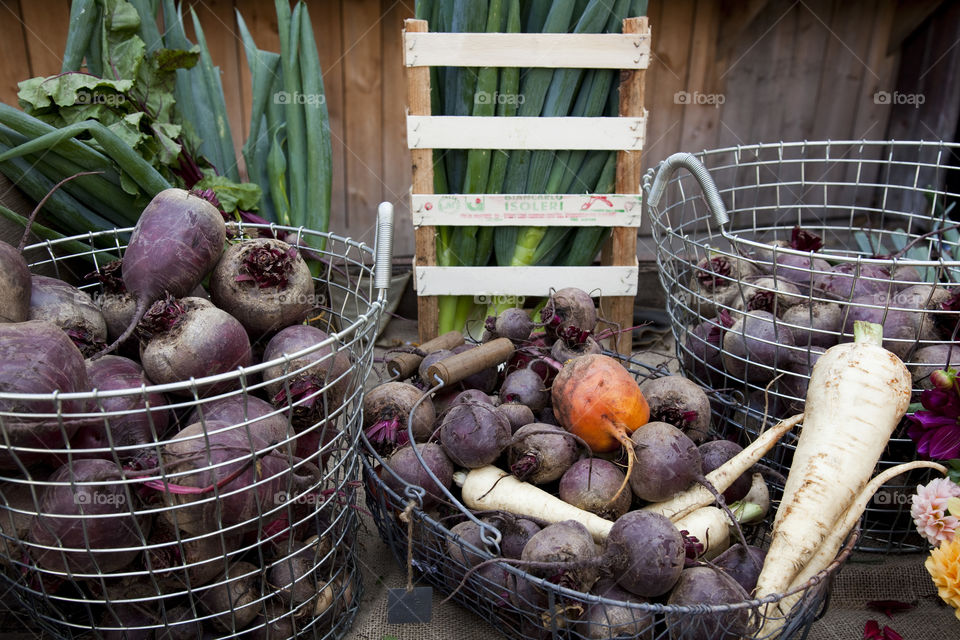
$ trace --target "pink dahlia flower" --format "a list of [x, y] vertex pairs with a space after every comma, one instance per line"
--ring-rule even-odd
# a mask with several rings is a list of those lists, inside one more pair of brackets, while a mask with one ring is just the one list
[[947, 510], [947, 502], [952, 497], [960, 497], [960, 486], [946, 478], [937, 478], [926, 485], [918, 486], [916, 495], [912, 498], [911, 514], [920, 534], [935, 546], [942, 542], [952, 540], [960, 523], [957, 517], [950, 515]]

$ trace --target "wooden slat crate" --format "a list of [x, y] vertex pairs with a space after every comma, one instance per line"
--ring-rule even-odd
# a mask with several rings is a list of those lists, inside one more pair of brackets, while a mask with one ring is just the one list
[[[545, 296], [554, 287], [576, 286], [600, 297], [600, 316], [623, 329], [631, 327], [638, 274], [636, 253], [637, 231], [641, 221], [640, 179], [647, 114], [643, 107], [645, 72], [650, 62], [650, 30], [648, 20], [644, 17], [625, 19], [622, 34], [534, 34], [430, 33], [424, 20], [405, 20], [404, 47], [408, 95], [407, 140], [413, 167], [411, 205], [416, 240], [415, 273], [421, 341], [429, 340], [439, 333], [437, 295], [475, 295], [493, 300], [500, 296]], [[587, 68], [620, 69], [619, 116], [590, 118], [552, 118], [431, 116], [429, 67], [433, 66]], [[497, 148], [502, 149], [581, 149], [617, 151], [616, 194], [513, 195], [485, 194], [451, 195], [433, 193], [433, 149]], [[436, 225], [612, 226], [611, 236], [601, 252], [601, 266], [576, 267], [441, 267], [436, 264], [436, 229]], [[631, 332], [620, 333], [615, 345], [620, 352], [630, 353]]]

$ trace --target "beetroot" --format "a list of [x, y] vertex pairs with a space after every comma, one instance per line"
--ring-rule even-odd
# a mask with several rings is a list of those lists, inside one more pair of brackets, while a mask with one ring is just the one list
[[86, 278], [99, 280], [102, 291], [95, 298], [107, 327], [107, 337], [112, 341], [116, 340], [121, 336], [132, 321], [136, 312], [137, 301], [134, 295], [126, 291], [121, 275], [122, 261], [116, 260], [99, 267], [97, 271], [87, 274]]
[[588, 591], [597, 579], [599, 574], [596, 546], [591, 535], [583, 524], [572, 520], [566, 520], [546, 527], [532, 536], [525, 546], [521, 555], [521, 561], [543, 563], [547, 566], [537, 566], [529, 569], [530, 573], [565, 587], [580, 591]]
[[234, 550], [238, 542], [235, 536], [223, 533], [215, 536], [206, 531], [195, 537], [181, 533], [165, 518], [158, 518], [155, 523], [148, 539], [148, 545], [145, 554], [145, 564], [150, 570], [159, 588], [166, 593], [187, 590], [206, 585], [219, 575], [223, 574], [225, 564], [229, 561], [225, 555]]
[[[948, 321], [951, 315], [942, 312], [948, 308], [951, 297], [951, 291], [944, 287], [927, 284], [916, 284], [905, 288], [894, 295], [890, 306], [920, 310], [917, 312], [908, 314], [916, 328], [916, 333], [921, 341], [937, 341], [950, 338], [950, 334], [955, 323], [955, 316], [952, 323]], [[932, 310], [936, 313], [927, 313]]]
[[497, 406], [499, 412], [507, 418], [510, 423], [512, 432], [515, 433], [521, 427], [536, 421], [533, 411], [525, 405], [517, 402], [508, 402]]
[[182, 530], [195, 535], [236, 525], [238, 532], [255, 530], [260, 526], [267, 511], [276, 511], [283, 504], [294, 501], [318, 482], [319, 471], [311, 464], [303, 463], [292, 469], [290, 457], [275, 449], [268, 451], [268, 443], [244, 429], [222, 422], [208, 421], [204, 424], [194, 423], [179, 432], [162, 450], [162, 465], [171, 487], [162, 480], [150, 481], [147, 485], [160, 491], [167, 504], [178, 508], [162, 512], [164, 516]]
[[[0, 323], [0, 393], [7, 394], [29, 393], [41, 394], [82, 392], [90, 390], [83, 356], [74, 344], [61, 329], [45, 321], [29, 321], [20, 323]], [[54, 417], [32, 416], [27, 414], [66, 414], [77, 413], [83, 410], [82, 402], [73, 400], [57, 401], [51, 398], [32, 401], [11, 400], [0, 396], [0, 410], [17, 414], [3, 418], [4, 447], [0, 449], [0, 470], [20, 469], [18, 461], [24, 465], [31, 465], [46, 458], [44, 454], [17, 450], [15, 448], [66, 449], [67, 441], [81, 425], [81, 421], [68, 419], [59, 421]]]
[[579, 451], [576, 443], [564, 429], [554, 425], [533, 422], [522, 427], [516, 432], [513, 444], [509, 448], [510, 471], [520, 480], [539, 485], [559, 479], [578, 458]]
[[236, 562], [225, 573], [220, 575], [213, 586], [199, 590], [199, 600], [202, 607], [207, 613], [213, 615], [209, 623], [220, 632], [237, 632], [248, 626], [257, 616], [261, 610], [259, 602], [261, 591], [259, 580], [260, 569], [249, 562]]
[[244, 424], [249, 422], [249, 431], [269, 445], [282, 441], [290, 436], [290, 427], [285, 415], [266, 402], [250, 394], [236, 394], [198, 404], [185, 421], [187, 425], [203, 422], [221, 422], [236, 426], [244, 433], [248, 427]]
[[[577, 621], [577, 631], [589, 640], [607, 640], [613, 638], [629, 637], [634, 640], [653, 640], [655, 619], [653, 613], [639, 608], [632, 608], [604, 602], [593, 602], [587, 606], [584, 612]], [[614, 580], [605, 578], [598, 581], [593, 590], [594, 594], [613, 601], [641, 604], [648, 603], [647, 599], [636, 596], [618, 586]]]
[[522, 551], [531, 537], [541, 530], [541, 526], [531, 520], [509, 514], [499, 514], [483, 519], [498, 528], [502, 535], [500, 545], [501, 555], [506, 558], [520, 559]]
[[597, 323], [597, 314], [594, 302], [588, 293], [578, 288], [568, 287], [554, 292], [549, 298], [546, 304], [541, 310], [540, 316], [547, 332], [552, 337], [557, 337], [562, 330], [568, 327], [572, 327], [589, 332], [593, 332]]
[[840, 300], [848, 300], [874, 294], [882, 294], [888, 296], [898, 287], [891, 283], [889, 274], [882, 266], [870, 264], [843, 263], [836, 266], [827, 274], [814, 276], [814, 287], [816, 291], [826, 293]]
[[709, 435], [711, 414], [710, 401], [702, 387], [690, 380], [681, 376], [673, 375], [648, 380], [640, 387], [649, 406], [651, 421], [666, 422], [682, 430], [696, 443], [704, 442]]
[[452, 462], [460, 467], [477, 468], [490, 464], [496, 460], [509, 443], [511, 434], [509, 422], [495, 407], [481, 403], [470, 403], [455, 406], [448, 411], [440, 426], [440, 443]]
[[751, 545], [745, 546], [738, 542], [727, 549], [712, 561], [715, 566], [722, 569], [738, 582], [746, 593], [752, 593], [756, 586], [767, 552], [761, 548]]
[[798, 346], [807, 346], [820, 347], [826, 349], [838, 343], [844, 312], [839, 304], [831, 302], [809, 302], [792, 306], [781, 315], [784, 324], [789, 325], [795, 341]]
[[699, 317], [714, 317], [723, 309], [731, 306], [739, 294], [739, 281], [745, 278], [758, 275], [759, 271], [751, 261], [730, 256], [716, 255], [711, 257], [700, 259], [691, 278], [690, 290], [696, 298], [690, 301], [691, 308]]
[[773, 315], [765, 311], [753, 311], [741, 317], [723, 336], [723, 360], [727, 373], [738, 379], [756, 383], [765, 383], [773, 378], [777, 367], [788, 361], [790, 352], [795, 343], [792, 333], [783, 323], [777, 323]]
[[322, 557], [317, 553], [321, 550], [317, 543], [317, 538], [313, 541], [301, 544], [293, 552], [279, 559], [266, 569], [266, 582], [274, 591], [281, 601], [288, 605], [297, 606], [304, 604], [317, 595], [318, 587], [315, 571]]
[[734, 321], [729, 312], [723, 310], [719, 316], [711, 320], [706, 320], [687, 331], [681, 355], [684, 372], [713, 387], [722, 387], [725, 378], [721, 347], [724, 330], [733, 325]]
[[[702, 462], [702, 473], [708, 474], [724, 464], [743, 450], [741, 446], [734, 442], [727, 440], [716, 440], [701, 444], [698, 448]], [[722, 495], [728, 504], [740, 500], [746, 496], [751, 487], [751, 475], [749, 472], [741, 475], [733, 483]]]
[[210, 292], [213, 303], [238, 319], [251, 335], [260, 335], [278, 330], [302, 321], [315, 305], [314, 283], [309, 268], [297, 249], [282, 241], [270, 238], [253, 238], [230, 244], [221, 256], [210, 277]]
[[30, 304], [31, 276], [29, 269], [21, 253], [14, 247], [5, 242], [0, 242], [0, 323], [22, 322], [27, 319]]
[[482, 391], [475, 389], [466, 389], [455, 394], [445, 407], [445, 412], [456, 406], [464, 404], [479, 403], [492, 406], [495, 405], [494, 399]]
[[501, 402], [507, 403], [516, 402], [528, 406], [534, 413], [547, 406], [550, 398], [550, 392], [544, 387], [544, 383], [541, 377], [530, 368], [516, 370], [508, 374], [501, 385], [499, 395]]
[[[747, 592], [731, 577], [722, 570], [707, 566], [697, 566], [684, 570], [672, 591], [667, 604], [693, 606], [732, 604], [743, 602], [749, 599]], [[694, 615], [687, 613], [675, 614], [675, 618], [669, 622], [675, 626], [677, 633], [691, 640], [731, 640], [745, 636], [750, 636], [751, 618], [749, 609], [740, 608], [716, 613], [705, 613]]]
[[559, 481], [558, 496], [567, 503], [610, 520], [616, 520], [630, 509], [633, 493], [628, 487], [614, 500], [623, 483], [624, 473], [613, 463], [600, 458], [585, 458], [573, 463]]
[[501, 312], [494, 320], [494, 324], [493, 333], [500, 337], [505, 337], [516, 343], [522, 343], [528, 340], [533, 329], [533, 322], [527, 312], [519, 308], [510, 308]]
[[[397, 449], [386, 461], [384, 465], [390, 469], [384, 471], [381, 475], [383, 482], [404, 500], [408, 498], [404, 492], [405, 484], [421, 487], [426, 491], [422, 501], [424, 509], [429, 508], [445, 499], [441, 487], [432, 479], [418, 459], [410, 444]], [[450, 488], [453, 480], [453, 465], [441, 446], [434, 443], [415, 444], [427, 466], [444, 488]]]
[[[351, 361], [348, 350], [339, 345], [334, 353], [334, 345], [316, 346], [329, 340], [329, 336], [322, 330], [309, 325], [293, 325], [278, 332], [268, 343], [263, 356], [264, 362], [284, 358], [284, 362], [267, 368], [262, 374], [269, 399], [277, 407], [293, 406], [293, 423], [298, 430], [315, 424], [342, 403], [351, 385]], [[311, 352], [296, 358], [292, 355], [313, 347]]]
[[119, 466], [113, 462], [97, 459], [83, 459], [61, 467], [49, 478], [50, 484], [43, 490], [38, 507], [38, 514], [30, 529], [29, 542], [54, 548], [30, 547], [30, 554], [37, 566], [50, 571], [77, 573], [108, 573], [118, 571], [130, 564], [138, 554], [137, 548], [149, 531], [149, 519], [133, 515], [136, 505], [131, 503], [133, 492], [122, 482], [123, 474]]
[[137, 300], [136, 310], [129, 326], [103, 353], [113, 350], [130, 335], [149, 306], [164, 295], [179, 297], [187, 296], [216, 264], [222, 252], [226, 237], [225, 223], [218, 209], [206, 200], [181, 189], [171, 188], [157, 193], [139, 217], [123, 257], [123, 279], [125, 287]]
[[[95, 390], [106, 391], [129, 389], [130, 394], [100, 398], [91, 411], [102, 411], [106, 414], [102, 421], [81, 426], [70, 440], [74, 459], [88, 457], [113, 460], [115, 455], [121, 461], [132, 458], [143, 451], [143, 447], [162, 438], [169, 425], [169, 412], [166, 400], [161, 392], [141, 393], [136, 391], [143, 385], [152, 385], [139, 364], [124, 357], [111, 355], [95, 360], [88, 360], [86, 365], [90, 388]], [[97, 452], [87, 452], [83, 449], [104, 449]]]
[[663, 501], [686, 489], [702, 475], [702, 463], [696, 444], [680, 430], [669, 424], [662, 422], [651, 422], [639, 428], [631, 435], [636, 455], [633, 472], [630, 477], [630, 485], [635, 495], [644, 501], [655, 502]]
[[105, 346], [107, 335], [107, 326], [102, 314], [90, 296], [61, 280], [34, 274], [31, 281], [31, 292], [29, 314], [29, 319], [49, 321], [64, 330], [76, 344], [85, 357], [95, 354]]
[[[409, 443], [408, 422], [411, 418], [415, 441], [425, 441], [433, 433], [436, 414], [432, 400], [416, 387], [408, 383], [392, 381], [377, 386], [365, 394], [363, 405], [363, 428], [369, 440], [379, 451], [390, 452], [395, 446]], [[413, 406], [423, 397], [412, 415]]]
[[[884, 308], [883, 302], [878, 302], [876, 294], [868, 294], [854, 299], [846, 312], [843, 327], [843, 333], [846, 340], [852, 339], [854, 323], [858, 321], [865, 321], [882, 325], [883, 329], [883, 347], [905, 360], [916, 345], [919, 330], [915, 321], [917, 314], [892, 308]], [[881, 308], [874, 307], [865, 305], [877, 305]]]
[[743, 311], [762, 310], [780, 316], [791, 307], [801, 302], [803, 299], [797, 286], [788, 280], [765, 276], [744, 279], [744, 285], [732, 302], [734, 308]]
[[773, 272], [778, 279], [784, 279], [803, 284], [809, 284], [818, 274], [830, 272], [832, 268], [825, 260], [812, 253], [821, 250], [823, 244], [822, 239], [818, 236], [797, 226], [792, 230], [790, 242], [780, 245], [797, 251], [808, 252], [808, 255], [801, 256], [776, 250], [770, 251], [773, 264]]
[[617, 519], [610, 530], [603, 555], [610, 560], [610, 566], [619, 585], [633, 594], [644, 597], [656, 597], [667, 593], [675, 584], [683, 571], [686, 552], [684, 538], [668, 518], [648, 511], [638, 510], [629, 512]]
[[[158, 384], [174, 383], [228, 372], [252, 364], [252, 353], [248, 336], [242, 325], [234, 318], [201, 298], [188, 297], [179, 299], [169, 298], [155, 302], [139, 324], [139, 330], [149, 336], [140, 348], [141, 362], [148, 377]], [[237, 380], [228, 380], [199, 387], [200, 396], [216, 394], [237, 387]], [[180, 395], [193, 395], [193, 389], [187, 388], [174, 392]]]

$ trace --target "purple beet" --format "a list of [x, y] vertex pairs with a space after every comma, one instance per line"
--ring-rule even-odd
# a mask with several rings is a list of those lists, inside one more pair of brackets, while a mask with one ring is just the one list
[[546, 407], [550, 399], [550, 392], [545, 388], [542, 378], [532, 370], [527, 368], [516, 370], [508, 374], [501, 385], [499, 395], [501, 402], [507, 403], [512, 402], [517, 402], [528, 406], [533, 412], [537, 412]]
[[429, 396], [425, 397], [422, 391], [411, 384], [404, 382], [392, 381], [377, 386], [365, 394], [363, 405], [363, 427], [370, 442], [380, 450], [389, 453], [396, 445], [403, 445], [409, 443], [408, 422], [412, 421], [414, 437], [415, 441], [426, 441], [433, 432], [436, 415], [433, 403]]
[[[90, 388], [83, 356], [76, 346], [59, 327], [43, 320], [0, 324], [0, 394], [40, 394], [84, 392]], [[45, 459], [46, 454], [23, 451], [17, 448], [66, 449], [65, 437], [70, 439], [81, 425], [80, 420], [31, 417], [30, 414], [65, 414], [78, 413], [84, 410], [82, 403], [75, 400], [58, 401], [50, 397], [34, 401], [13, 400], [0, 395], [0, 410], [14, 413], [3, 418], [4, 443], [6, 447], [0, 453], [0, 470], [20, 469], [18, 462], [28, 466]]]
[[712, 560], [714, 565], [722, 569], [738, 582], [745, 592], [752, 593], [755, 587], [766, 556], [766, 551], [761, 548], [750, 545], [746, 547], [738, 543], [733, 545]]
[[[143, 385], [149, 386], [153, 384], [146, 376], [139, 364], [124, 357], [108, 355], [96, 360], [87, 360], [87, 373], [91, 388], [99, 391], [132, 390], [126, 395], [100, 398], [92, 410], [105, 412], [104, 418], [94, 423], [81, 426], [71, 439], [74, 458], [94, 458], [128, 460], [143, 451], [143, 447], [162, 438], [169, 425], [169, 411], [163, 394], [155, 392], [143, 393], [136, 391]], [[96, 452], [84, 449], [104, 449]], [[60, 461], [65, 463], [67, 459], [64, 455]]]
[[[702, 473], [707, 474], [720, 467], [743, 450], [741, 446], [729, 440], [715, 440], [701, 444], [698, 448], [702, 462]], [[728, 504], [732, 503], [745, 497], [751, 488], [752, 475], [748, 472], [738, 477], [722, 495]]]
[[616, 500], [613, 500], [623, 483], [624, 473], [613, 463], [600, 458], [585, 458], [573, 463], [559, 481], [558, 495], [565, 502], [609, 520], [616, 520], [630, 509], [633, 495], [628, 485]]
[[510, 423], [513, 434], [521, 427], [527, 424], [534, 423], [536, 419], [531, 409], [524, 404], [513, 402], [508, 402], [497, 406], [498, 410], [507, 418]]
[[516, 343], [521, 343], [528, 340], [533, 329], [533, 322], [527, 312], [519, 308], [511, 308], [503, 311], [494, 319], [494, 332], [498, 336], [507, 338]]
[[842, 326], [844, 311], [839, 304], [832, 302], [808, 302], [793, 306], [785, 311], [782, 315], [783, 324], [789, 325], [795, 341], [798, 346], [807, 346], [820, 347], [826, 349], [838, 343]]
[[418, 369], [418, 375], [423, 382], [429, 386], [433, 386], [436, 384], [434, 380], [429, 380], [427, 374], [428, 368], [437, 362], [454, 354], [452, 350], [445, 349], [441, 349], [429, 353], [422, 359]]
[[34, 274], [31, 280], [31, 292], [29, 314], [29, 319], [48, 321], [64, 330], [86, 357], [92, 356], [106, 346], [107, 328], [106, 322], [98, 306], [86, 293], [59, 279]]
[[509, 443], [511, 435], [510, 425], [506, 418], [491, 405], [480, 403], [470, 403], [455, 406], [448, 411], [440, 426], [440, 441], [444, 450], [453, 462], [459, 466], [469, 468], [477, 468], [490, 464], [496, 460]]
[[702, 476], [702, 462], [696, 444], [680, 430], [669, 424], [662, 422], [651, 422], [639, 428], [631, 435], [636, 455], [633, 471], [630, 477], [630, 485], [635, 495], [641, 499], [650, 502], [658, 502], [663, 501], [688, 488]]
[[534, 484], [544, 484], [559, 479], [579, 457], [579, 450], [576, 442], [567, 431], [558, 426], [534, 422], [521, 427], [514, 435], [514, 441], [509, 450], [510, 471], [520, 480]]
[[837, 265], [827, 274], [815, 276], [814, 287], [816, 294], [825, 294], [841, 301], [846, 301], [863, 296], [875, 294], [882, 294], [889, 295], [897, 289], [896, 285], [891, 283], [889, 273], [882, 267], [878, 265], [862, 263], [842, 263]]
[[[141, 361], [147, 376], [157, 384], [175, 383], [233, 371], [252, 364], [252, 353], [248, 335], [239, 321], [202, 298], [187, 297], [179, 299], [169, 298], [155, 302], [137, 327], [147, 338], [140, 344]], [[236, 379], [201, 386], [200, 395], [211, 395], [237, 387]], [[193, 390], [189, 388], [174, 392], [180, 395], [193, 395]]]
[[384, 483], [403, 499], [408, 499], [404, 491], [406, 484], [422, 487], [426, 492], [423, 501], [423, 508], [429, 508], [444, 500], [444, 495], [441, 486], [448, 488], [452, 485], [454, 468], [451, 461], [440, 445], [433, 443], [415, 444], [430, 471], [440, 480], [440, 486], [432, 479], [418, 459], [411, 446], [407, 445], [396, 450], [384, 463], [389, 469], [380, 473]]
[[140, 215], [124, 253], [122, 270], [125, 287], [137, 300], [136, 310], [129, 326], [103, 353], [110, 353], [131, 334], [150, 305], [164, 296], [182, 297], [188, 295], [215, 266], [223, 250], [226, 237], [226, 229], [223, 217], [217, 208], [206, 199], [181, 189], [171, 188], [157, 193]]
[[695, 326], [687, 332], [681, 355], [684, 372], [689, 375], [712, 387], [721, 387], [725, 378], [721, 347], [724, 330], [733, 325], [734, 321], [727, 310], [723, 310], [718, 317], [711, 320], [706, 320]]
[[605, 558], [611, 558], [610, 566], [619, 585], [635, 595], [646, 597], [656, 597], [667, 593], [675, 584], [683, 571], [686, 552], [683, 536], [668, 518], [648, 511], [634, 510], [620, 517], [611, 528], [604, 553]]
[[710, 401], [703, 388], [694, 382], [681, 376], [676, 375], [661, 377], [646, 381], [640, 388], [650, 408], [650, 420], [656, 422], [666, 422], [680, 429], [696, 443], [704, 442], [709, 435], [711, 415]]
[[550, 337], [556, 337], [559, 331], [571, 327], [590, 332], [594, 331], [598, 319], [595, 305], [589, 293], [574, 287], [569, 287], [558, 290], [551, 295], [540, 313], [541, 321]]
[[934, 385], [930, 381], [930, 374], [937, 370], [945, 369], [949, 366], [956, 369], [960, 358], [960, 344], [954, 343], [942, 343], [921, 347], [911, 357], [912, 367], [910, 367], [914, 386], [920, 389], [933, 389]]
[[799, 288], [794, 283], [784, 279], [766, 276], [747, 278], [743, 282], [744, 284], [731, 304], [735, 309], [743, 311], [751, 311], [758, 310], [767, 311], [777, 316], [781, 316], [786, 310], [802, 301]]
[[246, 394], [238, 394], [212, 400], [198, 405], [186, 420], [185, 425], [200, 422], [224, 422], [231, 425], [243, 425], [249, 422], [250, 432], [268, 443], [281, 442], [292, 435], [289, 423], [284, 413], [277, 410], [270, 404], [252, 395]]
[[132, 487], [122, 483], [123, 472], [116, 463], [98, 459], [74, 460], [59, 468], [49, 479], [49, 485], [43, 490], [38, 507], [38, 516], [34, 521], [29, 534], [29, 541], [34, 544], [54, 547], [48, 550], [35, 546], [30, 548], [30, 555], [40, 568], [52, 571], [78, 573], [108, 573], [120, 570], [130, 564], [139, 553], [137, 548], [149, 533], [149, 521], [145, 517], [132, 515], [137, 505], [131, 504], [134, 494]]
[[865, 321], [883, 325], [883, 347], [905, 360], [907, 356], [915, 347], [918, 336], [918, 328], [914, 318], [917, 314], [892, 308], [877, 304], [877, 294], [868, 294], [854, 299], [846, 311], [843, 327], [844, 341], [852, 340], [854, 324], [857, 321]]
[[789, 360], [791, 348], [795, 343], [792, 333], [784, 324], [776, 322], [773, 315], [765, 311], [754, 311], [742, 316], [723, 336], [723, 360], [727, 373], [740, 380], [757, 383], [766, 383], [775, 376], [777, 367]]

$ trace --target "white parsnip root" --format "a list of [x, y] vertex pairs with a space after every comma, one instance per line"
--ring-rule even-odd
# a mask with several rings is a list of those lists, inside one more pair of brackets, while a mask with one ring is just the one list
[[[751, 444], [721, 466], [704, 476], [716, 489], [718, 493], [724, 492], [742, 475], [750, 470], [779, 440], [803, 419], [802, 413], [782, 421], [764, 432]], [[674, 522], [696, 510], [714, 503], [714, 495], [701, 485], [695, 484], [689, 489], [665, 501], [649, 504], [643, 509], [668, 517]]]
[[[946, 475], [947, 468], [937, 463], [925, 461], [915, 461], [890, 468], [874, 477], [845, 512], [838, 523], [829, 533], [810, 561], [797, 574], [786, 591], [791, 591], [799, 588], [816, 575], [827, 568], [836, 557], [846, 540], [861, 517], [869, 502], [884, 483], [888, 482], [898, 475], [920, 468], [928, 468], [936, 470]], [[768, 612], [764, 627], [758, 637], [772, 637], [786, 621], [789, 612], [803, 596], [805, 592], [801, 591], [784, 598], [770, 607], [776, 607], [776, 613]]]
[[821, 356], [812, 372], [806, 399], [803, 425], [772, 531], [771, 542], [756, 590], [758, 597], [785, 592], [810, 561], [867, 484], [896, 426], [907, 410], [911, 394], [911, 375], [900, 358], [882, 347], [882, 326], [858, 321], [855, 325], [855, 342], [833, 346]]

